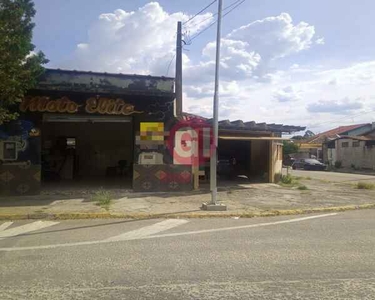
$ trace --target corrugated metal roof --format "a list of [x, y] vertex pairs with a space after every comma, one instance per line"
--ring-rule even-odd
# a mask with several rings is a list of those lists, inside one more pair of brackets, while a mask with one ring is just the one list
[[[302, 131], [306, 129], [306, 127], [278, 124], [257, 123], [253, 121], [245, 122], [241, 120], [229, 121], [231, 120], [220, 120], [219, 123], [219, 129], [224, 130], [232, 130], [255, 131], [263, 131], [283, 133], [290, 133], [295, 132]], [[209, 123], [213, 123], [213, 119], [204, 118], [204, 117], [188, 113], [183, 113], [183, 120], [195, 120], [204, 121]]]

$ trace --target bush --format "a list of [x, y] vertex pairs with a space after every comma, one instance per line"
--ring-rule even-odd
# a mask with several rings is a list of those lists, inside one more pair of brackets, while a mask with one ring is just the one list
[[103, 189], [98, 190], [100, 191], [95, 192], [92, 198], [93, 201], [97, 202], [97, 206], [98, 205], [107, 210], [109, 210], [110, 202], [111, 204], [112, 197], [111, 193]]
[[335, 165], [334, 163], [335, 168], [339, 169], [340, 168], [342, 167], [342, 162], [340, 161], [335, 161]]
[[308, 190], [308, 188], [304, 185], [300, 185], [300, 187], [299, 185], [297, 189], [300, 190]]
[[357, 188], [360, 189], [365, 189], [370, 190], [375, 189], [375, 184], [371, 183], [362, 182], [358, 182], [357, 184]]
[[293, 182], [293, 177], [289, 174], [285, 175], [281, 177], [281, 182], [284, 184], [292, 184]]

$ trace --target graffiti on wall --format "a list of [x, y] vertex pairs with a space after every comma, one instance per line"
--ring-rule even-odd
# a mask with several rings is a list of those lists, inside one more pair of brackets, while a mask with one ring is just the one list
[[20, 165], [25, 164], [38, 164], [40, 159], [39, 159], [38, 155], [33, 155], [34, 151], [29, 150], [36, 147], [34, 140], [40, 136], [40, 130], [37, 128], [35, 128], [33, 123], [28, 121], [22, 120], [17, 120], [0, 126], [0, 164], [16, 164]]
[[62, 113], [69, 113], [71, 114], [76, 113], [82, 110], [87, 113], [94, 114], [94, 113], [108, 115], [123, 115], [140, 114], [144, 112], [142, 111], [135, 110], [135, 106], [127, 103], [120, 98], [114, 99], [102, 97], [91, 97], [86, 100], [84, 105], [79, 104], [65, 96], [57, 99], [50, 99], [50, 97], [44, 96], [37, 96], [35, 97], [27, 97], [20, 103], [20, 111], [25, 112], [39, 112]]

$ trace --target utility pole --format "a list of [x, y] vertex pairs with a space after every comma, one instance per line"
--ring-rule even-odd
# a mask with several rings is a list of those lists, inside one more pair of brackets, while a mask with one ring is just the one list
[[176, 113], [177, 117], [181, 116], [182, 114], [182, 23], [179, 21], [177, 24], [177, 30], [176, 51], [176, 60], [175, 81], [176, 103]]
[[210, 204], [203, 204], [202, 209], [208, 210], [219, 211], [226, 210], [226, 205], [217, 203], [217, 158], [218, 136], [218, 126], [219, 104], [219, 82], [220, 60], [221, 33], [222, 6], [222, 0], [218, 0], [218, 8], [217, 29], [216, 52], [215, 79], [215, 86], [213, 104], [213, 142], [210, 161], [210, 178], [211, 200]]

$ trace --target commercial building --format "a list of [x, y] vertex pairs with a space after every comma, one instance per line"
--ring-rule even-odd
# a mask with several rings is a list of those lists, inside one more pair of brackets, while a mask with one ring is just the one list
[[[212, 144], [210, 120], [187, 114], [176, 116], [175, 109], [174, 79], [163, 77], [57, 70], [48, 69], [39, 80], [37, 87], [30, 91], [19, 106], [20, 118], [16, 121], [4, 124], [0, 128], [0, 194], [37, 194], [47, 184], [76, 184], [89, 181], [93, 186], [105, 186], [109, 183], [138, 191], [187, 191], [197, 187], [199, 183], [199, 175], [205, 172]], [[220, 130], [219, 153], [227, 157], [234, 157], [244, 169], [248, 177], [260, 178], [268, 182], [273, 182], [281, 175], [282, 143], [282, 133], [300, 131], [302, 127], [239, 121], [220, 121]]]

